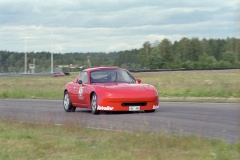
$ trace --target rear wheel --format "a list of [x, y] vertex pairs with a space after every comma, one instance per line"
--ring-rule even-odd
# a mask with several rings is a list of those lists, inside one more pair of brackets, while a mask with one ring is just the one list
[[91, 112], [94, 114], [99, 114], [99, 111], [97, 109], [97, 96], [94, 92], [91, 97]]
[[147, 113], [155, 112], [155, 110], [145, 110], [146, 114]]
[[67, 90], [64, 94], [63, 105], [65, 111], [68, 112], [74, 112], [76, 109], [77, 108], [73, 106], [68, 93]]

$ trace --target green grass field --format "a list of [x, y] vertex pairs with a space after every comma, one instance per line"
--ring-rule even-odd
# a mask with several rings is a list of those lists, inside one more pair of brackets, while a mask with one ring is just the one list
[[47, 160], [65, 159], [72, 160], [123, 160], [123, 159], [130, 160], [200, 160], [240, 160], [240, 144], [233, 145], [217, 140], [209, 140], [192, 136], [168, 136], [164, 134], [144, 133], [129, 133], [121, 131], [110, 131], [90, 129], [84, 128], [80, 126], [55, 126], [48, 124], [37, 124], [3, 121], [5, 120], [0, 120], [0, 160], [16, 160], [14, 159], [24, 160], [32, 159]]
[[[240, 70], [214, 70], [210, 71], [185, 71], [163, 72], [149, 72], [133, 73], [134, 76], [141, 79], [143, 83], [147, 83], [151, 84], [156, 87], [159, 93], [160, 99], [166, 100], [170, 97], [171, 99], [180, 100], [188, 100], [188, 97], [200, 97], [201, 100], [208, 101], [215, 100], [225, 101], [231, 99], [239, 102], [240, 94]], [[62, 99], [64, 86], [67, 82], [71, 81], [76, 77], [78, 73], [71, 73], [71, 76], [59, 77], [42, 76], [28, 77], [0, 77], [0, 98], [19, 98], [42, 99]], [[221, 98], [216, 100], [216, 99], [216, 97]], [[199, 98], [193, 100], [197, 101]]]

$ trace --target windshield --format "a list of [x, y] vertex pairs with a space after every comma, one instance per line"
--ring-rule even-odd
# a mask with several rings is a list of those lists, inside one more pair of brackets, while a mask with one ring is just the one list
[[98, 70], [100, 71], [95, 71], [91, 72], [90, 77], [90, 82], [93, 83], [103, 83], [114, 82], [131, 83], [135, 83], [135, 80], [133, 76], [125, 70]]

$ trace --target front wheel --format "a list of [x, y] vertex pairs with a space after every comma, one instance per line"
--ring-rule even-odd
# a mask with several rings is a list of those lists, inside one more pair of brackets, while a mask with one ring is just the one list
[[91, 112], [96, 115], [97, 114], [99, 114], [99, 111], [97, 109], [97, 96], [94, 92], [91, 97]]
[[73, 106], [68, 93], [67, 90], [64, 94], [63, 105], [65, 111], [68, 112], [74, 112], [76, 109], [77, 108]]

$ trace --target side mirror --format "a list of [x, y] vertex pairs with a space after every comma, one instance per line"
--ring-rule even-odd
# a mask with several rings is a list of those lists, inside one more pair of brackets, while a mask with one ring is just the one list
[[136, 79], [137, 83], [141, 83], [141, 79], [137, 78]]
[[78, 83], [81, 84], [82, 84], [82, 80], [78, 80]]

